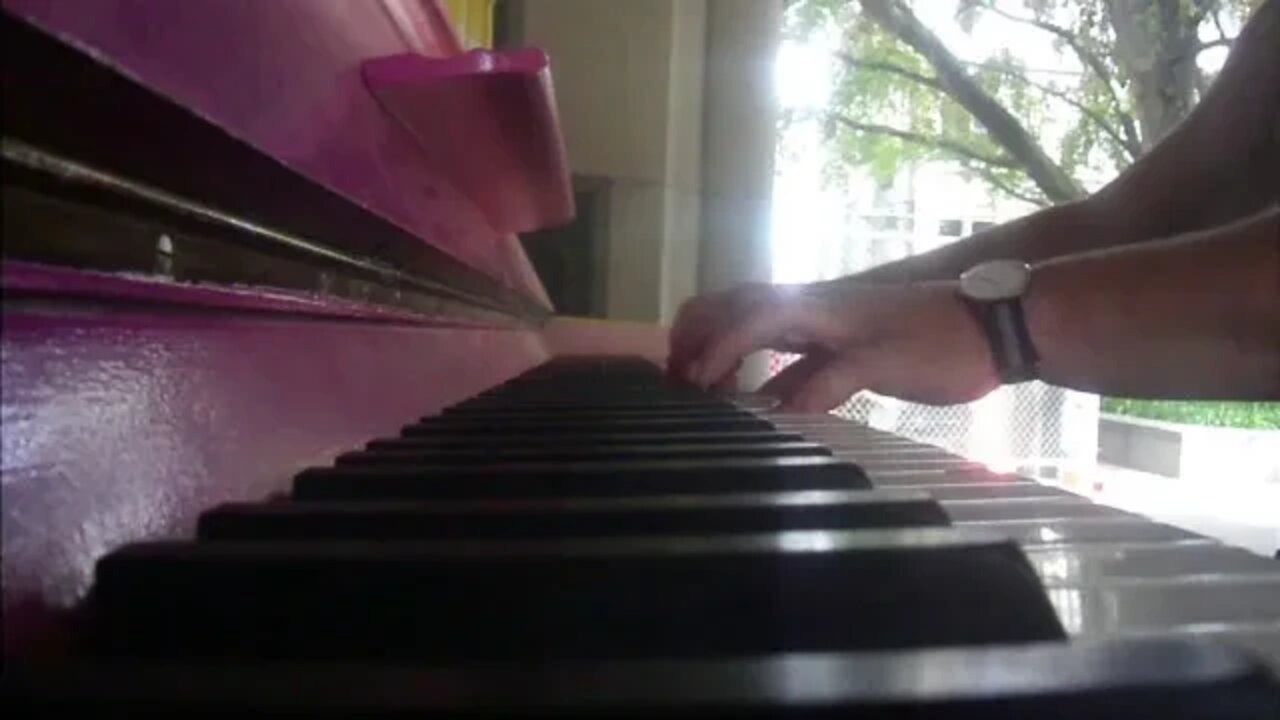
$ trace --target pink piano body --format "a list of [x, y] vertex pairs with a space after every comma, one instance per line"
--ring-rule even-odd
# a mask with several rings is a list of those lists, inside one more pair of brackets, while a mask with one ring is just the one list
[[[91, 584], [94, 559], [124, 543], [144, 537], [189, 534], [200, 509], [231, 499], [256, 499], [285, 488], [293, 472], [494, 384], [559, 353], [606, 351], [664, 357], [666, 336], [657, 328], [554, 318], [545, 324], [491, 325], [323, 297], [240, 287], [190, 286], [5, 260], [3, 271], [3, 625], [6, 656], [57, 653], [64, 649], [71, 610]], [[512, 290], [545, 305], [547, 297], [513, 233], [564, 222], [572, 215], [572, 200], [545, 56], [537, 52], [464, 56], [438, 4], [427, 0], [386, 0], [356, 3], [307, 0], [187, 0], [183, 2], [4, 0], [4, 10], [180, 104], [294, 171], [378, 215]]]

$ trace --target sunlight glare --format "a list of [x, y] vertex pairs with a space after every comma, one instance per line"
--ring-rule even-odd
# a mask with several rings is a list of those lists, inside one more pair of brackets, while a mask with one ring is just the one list
[[777, 99], [782, 108], [797, 109], [817, 109], [825, 106], [831, 90], [831, 77], [830, 73], [831, 49], [823, 47], [821, 42], [800, 43], [793, 41], [784, 41], [779, 48], [774, 68], [774, 82]]

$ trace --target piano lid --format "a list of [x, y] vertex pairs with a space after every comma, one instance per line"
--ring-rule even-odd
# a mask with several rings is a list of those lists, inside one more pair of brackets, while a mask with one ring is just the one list
[[[55, 156], [77, 162], [392, 268], [455, 286], [536, 317], [547, 296], [512, 233], [560, 223], [572, 216], [572, 201], [545, 57], [533, 51], [482, 62], [463, 54], [439, 6], [429, 1], [389, 0], [379, 3], [319, 3], [302, 0], [162, 3], [112, 0], [94, 3], [3, 0], [10, 57], [24, 59], [6, 68], [5, 136]], [[374, 67], [411, 68], [386, 82], [397, 101], [376, 98], [361, 70], [371, 60]], [[407, 94], [417, 109], [429, 104], [437, 124], [417, 127], [387, 110]]]

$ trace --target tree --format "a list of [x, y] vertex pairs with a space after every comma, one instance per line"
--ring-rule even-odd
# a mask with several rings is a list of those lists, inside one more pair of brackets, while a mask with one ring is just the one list
[[996, 191], [1041, 206], [1082, 198], [1092, 179], [1114, 175], [1171, 130], [1187, 114], [1211, 81], [1196, 61], [1207, 50], [1231, 45], [1231, 34], [1263, 0], [954, 0], [954, 22], [967, 33], [979, 23], [999, 23], [1023, 37], [1039, 36], [1052, 45], [1066, 68], [1036, 69], [1004, 47], [978, 57], [962, 57], [915, 13], [919, 6], [935, 0], [793, 0], [786, 13], [786, 36], [803, 41], [823, 32], [837, 35], [835, 84], [829, 105], [821, 110], [826, 139], [839, 165], [869, 168], [878, 178], [889, 179], [906, 163], [925, 159], [952, 161]]

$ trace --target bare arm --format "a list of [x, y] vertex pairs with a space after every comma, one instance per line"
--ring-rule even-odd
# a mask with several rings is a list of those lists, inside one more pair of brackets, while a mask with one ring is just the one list
[[[836, 281], [789, 288], [752, 284], [686, 302], [673, 326], [669, 367], [674, 374], [707, 384], [727, 382], [743, 356], [756, 349], [772, 348], [806, 355], [772, 381], [768, 388], [801, 409], [827, 409], [863, 387], [922, 402], [949, 403], [979, 398], [998, 383], [971, 317], [954, 297], [953, 280], [968, 267], [991, 258], [1018, 258], [1043, 265], [1039, 294], [1063, 296], [1040, 309], [1047, 380], [1098, 391], [1149, 396], [1277, 397], [1277, 367], [1275, 203], [1280, 197], [1280, 0], [1268, 0], [1246, 27], [1218, 81], [1190, 117], [1118, 179], [1087, 200], [1044, 210], [939, 250]], [[1247, 224], [1208, 228], [1262, 212]], [[1270, 302], [1270, 315], [1256, 310], [1261, 299]]]
[[1083, 390], [1134, 397], [1240, 399], [1280, 399], [1280, 207], [1237, 223], [1169, 240], [1066, 257], [1038, 265], [1026, 304], [1032, 337], [1041, 355], [1041, 375], [1047, 382]]
[[[1069, 256], [1036, 266], [1026, 306], [1029, 326], [1041, 359], [1041, 377], [1056, 384], [1100, 393], [1161, 398], [1280, 398], [1280, 208], [1272, 207], [1252, 219], [1170, 240]], [[975, 400], [1001, 384], [980, 326], [959, 296], [955, 280], [905, 284], [856, 283], [844, 286], [774, 288], [769, 298], [753, 300], [712, 328], [682, 374], [705, 387], [719, 382], [745, 354], [764, 347], [806, 354], [770, 380], [763, 389], [797, 411], [826, 411], [863, 389], [919, 402], [945, 404]]]
[[1114, 181], [1087, 200], [1047, 209], [928, 253], [881, 266], [855, 276], [853, 280], [886, 282], [951, 279], [983, 260], [1014, 257], [1032, 263], [1071, 254], [1177, 235], [1221, 224], [1255, 213], [1280, 197], [1280, 0], [1270, 0], [1256, 12], [1235, 44], [1229, 60], [1207, 95], [1182, 124]]

